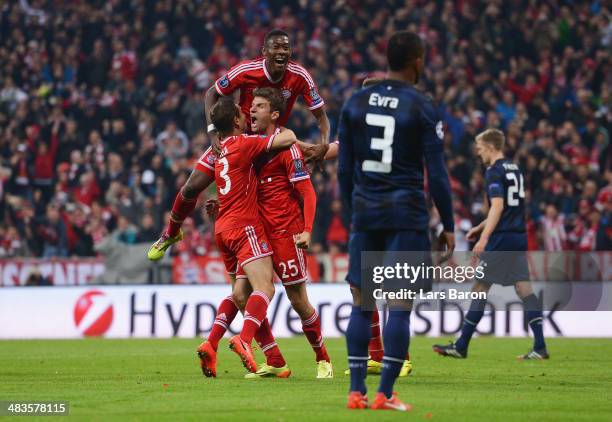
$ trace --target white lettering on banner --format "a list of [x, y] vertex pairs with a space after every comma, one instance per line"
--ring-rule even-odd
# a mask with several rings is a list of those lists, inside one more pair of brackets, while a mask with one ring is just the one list
[[[103, 335], [110, 338], [151, 337], [165, 338], [173, 336], [191, 338], [205, 335], [210, 331], [218, 304], [230, 291], [229, 285], [210, 285], [206, 286], [111, 286], [35, 288], [31, 287], [2, 288], [0, 296], [0, 338], [79, 338], [89, 335]], [[343, 336], [351, 310], [351, 297], [347, 284], [313, 284], [308, 286], [310, 300], [321, 316], [323, 335], [328, 338]], [[612, 319], [612, 311], [588, 312], [555, 312], [544, 312], [544, 328], [546, 336], [587, 337], [612, 337], [612, 324], [601, 323]], [[460, 328], [463, 313], [452, 302], [448, 302], [443, 311], [432, 310], [428, 303], [418, 303], [413, 311], [411, 329], [414, 334], [431, 336], [454, 335]], [[501, 336], [523, 337], [528, 335], [524, 328], [522, 311], [513, 306], [509, 311], [497, 311], [484, 316], [477, 332]], [[276, 337], [286, 337], [301, 333], [298, 317], [292, 309], [282, 287], [278, 286], [267, 313]], [[230, 327], [234, 334], [241, 326], [243, 317], [239, 317]]]
[[29, 276], [35, 271], [39, 272], [44, 278], [49, 278], [51, 283], [58, 286], [69, 285], [86, 285], [92, 282], [95, 277], [103, 273], [105, 267], [103, 261], [97, 258], [89, 259], [59, 259], [4, 259], [0, 260], [0, 281], [2, 286], [16, 286], [25, 285]]

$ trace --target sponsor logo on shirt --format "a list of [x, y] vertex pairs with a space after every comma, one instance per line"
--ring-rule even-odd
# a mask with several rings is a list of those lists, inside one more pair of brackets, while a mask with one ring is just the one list
[[223, 88], [227, 88], [229, 85], [229, 79], [227, 75], [224, 76], [224, 77], [219, 80], [219, 86]]

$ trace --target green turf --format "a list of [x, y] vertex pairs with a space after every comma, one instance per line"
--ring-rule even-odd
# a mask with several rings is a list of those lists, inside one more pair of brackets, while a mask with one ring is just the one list
[[[553, 359], [545, 362], [518, 362], [515, 355], [528, 350], [528, 339], [478, 338], [473, 342], [469, 359], [460, 361], [439, 357], [431, 352], [432, 338], [412, 338], [411, 348], [415, 369], [412, 375], [399, 381], [395, 386], [401, 398], [413, 404], [414, 410], [407, 416], [393, 412], [351, 411], [344, 409], [349, 379], [343, 375], [346, 355], [343, 339], [327, 340], [328, 348], [335, 364], [336, 376], [334, 380], [316, 380], [312, 352], [304, 338], [280, 340], [280, 345], [293, 371], [290, 379], [243, 380], [244, 372], [236, 356], [226, 349], [226, 339], [222, 343], [217, 379], [206, 379], [201, 376], [194, 352], [199, 340], [87, 340], [65, 341], [0, 341], [0, 400], [65, 400], [70, 402], [71, 419], [93, 420], [126, 419], [266, 421], [389, 420], [393, 419], [473, 421], [612, 420], [612, 339], [550, 339], [548, 345]], [[370, 391], [375, 392], [377, 377], [368, 377]]]

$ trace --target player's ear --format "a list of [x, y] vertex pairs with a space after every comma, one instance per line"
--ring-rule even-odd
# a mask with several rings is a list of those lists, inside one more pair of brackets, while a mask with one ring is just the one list
[[274, 111], [270, 114], [272, 122], [273, 121], [276, 121], [280, 116], [280, 115], [279, 111]]

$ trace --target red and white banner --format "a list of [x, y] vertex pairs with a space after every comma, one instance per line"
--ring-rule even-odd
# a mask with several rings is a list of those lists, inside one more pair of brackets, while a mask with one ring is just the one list
[[[103, 336], [113, 338], [156, 338], [179, 337], [191, 338], [206, 336], [211, 329], [218, 304], [231, 291], [228, 285], [166, 286], [61, 287], [47, 288], [27, 287], [5, 288], [0, 293], [0, 339], [81, 338], [91, 336]], [[308, 286], [309, 299], [320, 315], [324, 338], [344, 336], [351, 310], [351, 295], [346, 284], [315, 284]], [[612, 312], [577, 312], [545, 311], [543, 323], [545, 334], [552, 337], [612, 337], [612, 325], [605, 321], [612, 321]], [[416, 306], [411, 318], [411, 330], [414, 335], [437, 336], [455, 336], [461, 328], [463, 312], [454, 305], [442, 310], [432, 310], [426, 306]], [[479, 333], [498, 336], [525, 337], [529, 336], [522, 311], [511, 310], [506, 306], [499, 306], [497, 311], [486, 314], [478, 328]], [[301, 321], [293, 310], [281, 286], [277, 286], [277, 290], [268, 310], [268, 318], [277, 337], [288, 337], [301, 334]], [[239, 315], [230, 327], [233, 333], [239, 331], [243, 319]]]
[[0, 286], [10, 287], [26, 285], [30, 277], [35, 274], [40, 274], [45, 280], [47, 284], [62, 286], [65, 285], [85, 285], [93, 283], [94, 278], [104, 272], [105, 268], [103, 259], [99, 258], [63, 258], [41, 259], [16, 258], [14, 259], [0, 259]]

